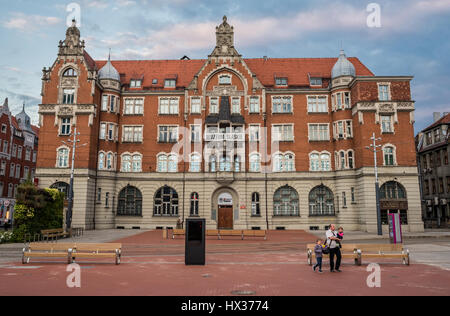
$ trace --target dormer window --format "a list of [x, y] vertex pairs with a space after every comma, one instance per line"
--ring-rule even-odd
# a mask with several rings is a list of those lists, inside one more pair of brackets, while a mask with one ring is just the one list
[[229, 75], [222, 75], [220, 76], [219, 77], [219, 84], [222, 85], [231, 85], [231, 76]]
[[158, 83], [158, 79], [153, 79], [152, 82], [153, 85], [156, 85]]
[[140, 88], [142, 85], [142, 80], [131, 80], [130, 83], [130, 87], [133, 88]]
[[310, 78], [310, 85], [313, 86], [322, 86], [322, 78]]
[[75, 77], [77, 76], [77, 72], [72, 68], [67, 69], [63, 74], [63, 77]]
[[176, 80], [174, 79], [166, 79], [165, 82], [165, 88], [175, 88], [176, 86]]
[[288, 78], [275, 78], [275, 82], [276, 86], [288, 86]]

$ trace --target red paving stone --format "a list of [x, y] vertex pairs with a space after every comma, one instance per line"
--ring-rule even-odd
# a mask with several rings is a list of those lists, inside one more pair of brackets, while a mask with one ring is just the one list
[[232, 291], [254, 291], [256, 295], [267, 296], [285, 295], [289, 296], [306, 295], [322, 296], [326, 288], [328, 295], [445, 295], [450, 291], [450, 272], [431, 266], [413, 264], [408, 267], [394, 261], [382, 263], [381, 289], [372, 289], [367, 287], [366, 280], [370, 273], [366, 271], [367, 266], [354, 266], [350, 260], [344, 260], [343, 273], [334, 274], [327, 272], [328, 264], [324, 265], [324, 274], [313, 273], [310, 266], [306, 264], [305, 244], [314, 241], [315, 237], [305, 232], [271, 232], [267, 241], [259, 240], [244, 240], [228, 239], [222, 241], [207, 239], [207, 266], [184, 266], [184, 239], [163, 240], [161, 232], [152, 231], [119, 240], [123, 245], [123, 260], [119, 267], [106, 261], [101, 263], [80, 263], [82, 272], [80, 289], [69, 289], [66, 285], [66, 264], [33, 262], [27, 267], [15, 262], [12, 267], [0, 268], [0, 295], [153, 295], [176, 296], [225, 296], [232, 295]]

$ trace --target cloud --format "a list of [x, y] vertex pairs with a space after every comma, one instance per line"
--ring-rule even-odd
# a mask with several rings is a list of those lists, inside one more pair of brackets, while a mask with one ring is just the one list
[[47, 27], [56, 25], [62, 22], [63, 20], [57, 17], [34, 15], [27, 15], [23, 13], [13, 13], [12, 17], [3, 22], [2, 24], [5, 28], [10, 29], [18, 30], [24, 32], [31, 32], [36, 30], [42, 27]]

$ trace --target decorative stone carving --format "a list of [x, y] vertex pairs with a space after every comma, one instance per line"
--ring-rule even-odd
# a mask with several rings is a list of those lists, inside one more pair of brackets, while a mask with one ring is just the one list
[[208, 91], [206, 92], [206, 96], [218, 96], [216, 97], [223, 96], [245, 96], [245, 92], [243, 91], [238, 91], [236, 86], [214, 86], [212, 91]]
[[221, 56], [242, 57], [238, 53], [234, 47], [234, 28], [228, 24], [226, 15], [225, 17], [224, 15], [222, 24], [216, 27], [216, 47], [210, 56], [218, 57]]

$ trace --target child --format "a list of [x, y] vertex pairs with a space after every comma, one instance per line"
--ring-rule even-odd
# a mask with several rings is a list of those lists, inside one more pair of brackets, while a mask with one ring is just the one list
[[342, 245], [340, 241], [344, 240], [343, 239], [344, 237], [344, 231], [343, 227], [339, 227], [337, 237], [340, 240], [339, 242], [339, 248], [342, 248]]
[[319, 268], [319, 273], [322, 273], [322, 264], [323, 248], [323, 244], [322, 246], [323, 240], [319, 239], [316, 241], [316, 245], [314, 249], [315, 254], [317, 262], [313, 269], [314, 273], [316, 270], [318, 266]]

